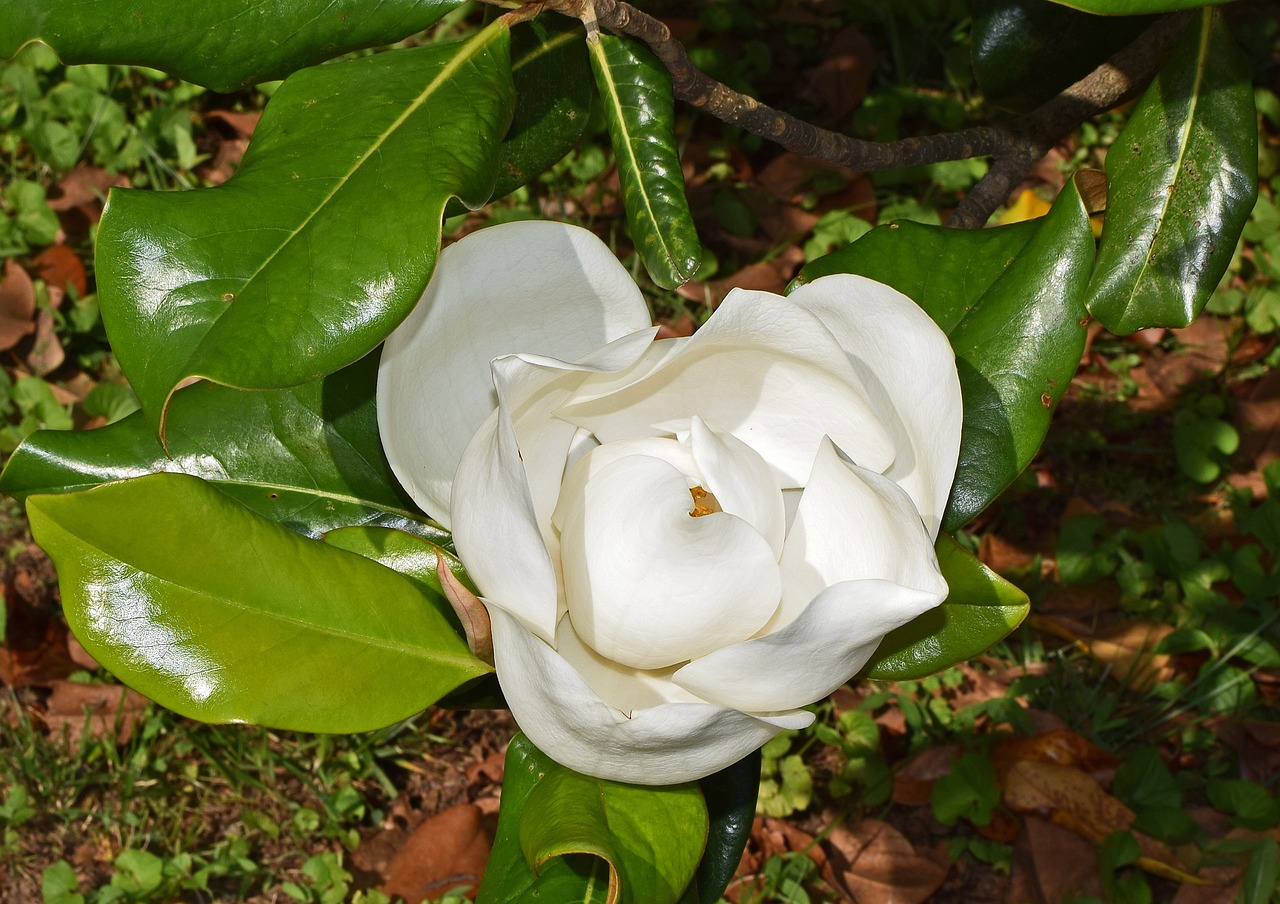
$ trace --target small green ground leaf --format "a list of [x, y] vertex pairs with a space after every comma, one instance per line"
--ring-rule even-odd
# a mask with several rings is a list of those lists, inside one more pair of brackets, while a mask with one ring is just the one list
[[531, 901], [642, 904], [673, 904], [693, 877], [705, 842], [708, 824], [707, 810], [696, 784], [661, 787], [643, 787], [593, 779], [568, 770], [544, 755], [522, 734], [513, 739], [507, 752], [502, 805], [493, 850], [477, 899], [479, 904], [512, 904]]
[[1096, 15], [1115, 16], [1125, 16], [1161, 13], [1210, 5], [1234, 2], [1234, 0], [1054, 0], [1056, 3]]
[[77, 493], [29, 498], [27, 505], [33, 535], [57, 565], [66, 619], [87, 650], [108, 669], [150, 698], [188, 717], [214, 722], [242, 721], [286, 729], [348, 733], [383, 727], [418, 712], [458, 685], [491, 671], [471, 653], [418, 583], [361, 557], [305, 538], [255, 514], [201, 480], [186, 475], [157, 474]]
[[702, 262], [702, 251], [685, 193], [685, 185], [674, 133], [674, 101], [668, 72], [649, 51], [630, 39], [601, 34], [598, 41], [588, 41], [591, 64], [617, 161], [619, 178], [631, 236], [653, 281], [664, 288], [675, 288], [693, 278]]
[[1183, 35], [1106, 156], [1109, 184], [1107, 212], [1095, 273], [1089, 288], [1088, 309], [1112, 332], [1124, 335], [1145, 327], [1181, 327], [1196, 319], [1224, 274], [1257, 197], [1257, 131], [1250, 73], [1220, 15], [1207, 8]]
[[885, 680], [906, 680], [926, 676], [981, 653], [1013, 631], [1029, 613], [1029, 600], [1025, 593], [992, 571], [965, 550], [948, 535], [942, 535], [936, 547], [940, 568], [949, 585], [949, 595], [942, 605], [933, 609], [887, 635], [860, 675]]
[[1147, 18], [1101, 18], [1040, 0], [976, 0], [971, 5], [973, 13], [972, 59], [974, 74], [987, 101], [1016, 112], [1029, 112], [1090, 72], [1117, 51], [1128, 45], [1152, 21]]
[[513, 100], [505, 26], [496, 23], [466, 42], [425, 46], [341, 62], [296, 73], [273, 95], [238, 173], [221, 186], [187, 192], [113, 191], [98, 233], [99, 298], [111, 344], [151, 423], [160, 429], [172, 389], [192, 376], [240, 388], [281, 388], [317, 378], [353, 362], [374, 348], [417, 302], [433, 271], [441, 236], [441, 216], [448, 199], [457, 195], [470, 205], [486, 202], [493, 187], [499, 139], [507, 127]]
[[246, 3], [242, 0], [87, 0], [8, 0], [0, 13], [0, 57], [9, 57], [30, 40], [44, 41], [67, 63], [126, 63], [153, 67], [218, 91], [229, 92], [255, 81], [284, 77], [292, 71], [364, 47], [395, 42], [430, 26], [458, 4], [460, 0], [392, 0], [371, 5], [360, 0], [293, 0], [287, 3]]
[[168, 455], [141, 412], [93, 431], [39, 431], [27, 439], [11, 457], [0, 477], [0, 490], [23, 500], [31, 495], [70, 492], [162, 471], [186, 473], [206, 480], [257, 513], [313, 538], [342, 525], [373, 524], [399, 528], [444, 541], [448, 535], [426, 519], [399, 487], [386, 462], [378, 436], [374, 394], [378, 361], [372, 355], [326, 378], [289, 389], [247, 393], [203, 382], [175, 393], [169, 414]]
[[806, 266], [796, 281], [797, 285], [830, 273], [852, 272], [885, 282], [915, 300], [948, 335], [956, 353], [964, 404], [964, 420], [959, 465], [943, 527], [947, 531], [958, 529], [986, 506], [1029, 463], [1046, 433], [1052, 408], [1066, 388], [1078, 364], [1084, 343], [1084, 292], [1093, 261], [1094, 245], [1085, 206], [1075, 179], [1066, 186], [1049, 213], [1039, 219], [1006, 227], [969, 231], [902, 222], [876, 228], [853, 244]]

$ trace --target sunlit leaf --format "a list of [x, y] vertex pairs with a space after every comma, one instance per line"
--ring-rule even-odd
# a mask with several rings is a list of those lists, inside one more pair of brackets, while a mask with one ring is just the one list
[[589, 43], [590, 58], [618, 166], [618, 173], [631, 236], [653, 281], [664, 288], [676, 288], [696, 275], [703, 253], [685, 194], [684, 180], [674, 134], [674, 103], [670, 79], [664, 67], [648, 50], [629, 39], [602, 34]]
[[496, 149], [510, 117], [512, 98], [505, 27], [497, 23], [464, 43], [423, 46], [304, 70], [289, 78], [271, 100], [238, 172], [223, 185], [187, 192], [113, 191], [98, 233], [97, 263], [102, 314], [114, 350], [152, 425], [163, 427], [163, 410], [173, 389], [191, 376], [241, 388], [279, 388], [317, 378], [355, 361], [375, 347], [416, 303], [432, 272], [438, 252], [444, 204], [456, 194], [472, 205], [487, 201], [494, 182]]
[[461, 0], [386, 0], [373, 5], [355, 0], [291, 0], [285, 3], [249, 3], [237, 0], [8, 0], [0, 8], [0, 57], [12, 56], [26, 42], [39, 39], [52, 47], [66, 63], [128, 63], [153, 67], [216, 90], [228, 92], [251, 82], [283, 77], [292, 71], [363, 47], [394, 42], [434, 24]]
[[459, 685], [491, 670], [472, 655], [441, 612], [449, 605], [411, 580], [362, 557], [301, 536], [255, 514], [201, 480], [187, 475], [157, 474], [76, 493], [28, 498], [27, 508], [34, 537], [56, 563], [67, 621], [85, 648], [109, 670], [148, 697], [184, 715], [211, 722], [241, 721], [297, 730], [347, 733], [383, 727], [416, 713]]
[[1053, 0], [1053, 2], [1097, 15], [1122, 16], [1161, 13], [1210, 5], [1234, 2], [1234, 0]]
[[1027, 595], [965, 551], [952, 537], [944, 535], [936, 546], [940, 567], [949, 587], [949, 595], [942, 604], [887, 635], [861, 674], [866, 677], [887, 680], [904, 680], [922, 677], [978, 655], [1013, 631], [1028, 614], [1030, 606]]
[[1089, 288], [1088, 308], [1111, 332], [1126, 334], [1147, 326], [1183, 327], [1197, 317], [1225, 273], [1257, 195], [1257, 124], [1249, 71], [1220, 15], [1206, 9], [1184, 34], [1106, 156], [1109, 184], [1107, 212], [1095, 274]]

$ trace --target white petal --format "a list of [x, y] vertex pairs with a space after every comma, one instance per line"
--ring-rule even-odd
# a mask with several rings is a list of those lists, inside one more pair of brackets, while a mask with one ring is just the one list
[[851, 678], [868, 661], [885, 634], [941, 602], [941, 596], [880, 580], [841, 582], [822, 591], [796, 620], [781, 631], [718, 650], [677, 670], [672, 679], [685, 689], [709, 701], [750, 711], [771, 711], [795, 708], [822, 699]]
[[939, 571], [932, 542], [911, 500], [900, 486], [876, 473], [846, 462], [829, 439], [822, 443], [785, 544], [781, 563], [783, 579], [783, 604], [765, 632], [776, 631], [793, 621], [823, 589], [840, 582], [881, 579], [944, 598], [947, 586]]
[[[551, 359], [513, 355], [495, 360], [491, 368], [501, 404], [473, 437], [454, 476], [451, 508], [455, 545], [487, 603], [515, 614], [544, 639], [551, 640], [561, 610], [556, 566], [560, 556], [549, 520], [575, 428], [550, 416], [549, 411], [588, 374], [605, 369], [622, 369], [633, 363], [648, 346], [652, 329], [626, 335], [572, 364]], [[526, 428], [519, 437], [512, 413]]]
[[[770, 547], [749, 523], [724, 511], [693, 518], [694, 503], [686, 476], [666, 461], [643, 455], [629, 455], [598, 469], [588, 481], [566, 480], [561, 500], [562, 525], [560, 544], [565, 596], [574, 628], [588, 646], [610, 660], [636, 668], [653, 670], [681, 662], [750, 637], [771, 618], [782, 594], [777, 562]], [[589, 469], [596, 450], [574, 468]]]
[[[893, 441], [862, 394], [861, 380], [841, 345], [817, 317], [787, 299], [764, 292], [734, 290], [699, 331], [669, 352], [641, 378], [607, 395], [566, 406], [560, 415], [595, 433], [602, 443], [682, 429], [695, 414], [753, 447], [771, 466], [783, 487], [804, 486], [821, 437], [830, 434], [858, 464], [880, 472], [892, 465], [895, 453]], [[590, 380], [583, 388], [595, 393], [596, 388]]]
[[699, 779], [734, 763], [784, 729], [803, 729], [813, 721], [812, 713], [801, 711], [750, 715], [713, 704], [680, 702], [666, 703], [625, 713], [605, 703], [573, 665], [499, 609], [492, 613], [497, 674], [505, 697], [518, 724], [539, 749], [570, 769], [605, 779], [651, 785], [664, 785]]
[[714, 431], [700, 417], [692, 418], [688, 439], [689, 447], [708, 490], [715, 496], [724, 511], [744, 519], [768, 542], [776, 557], [780, 557], [786, 530], [786, 515], [782, 492], [772, 471], [762, 457], [753, 449], [731, 434]]
[[387, 341], [382, 354], [377, 394], [380, 435], [393, 470], [407, 491], [423, 509], [448, 527], [449, 489], [458, 461], [471, 438], [497, 404], [489, 378], [489, 362], [500, 355], [523, 352], [573, 360], [617, 338], [650, 325], [650, 318], [638, 288], [607, 246], [586, 230], [558, 223], [527, 221], [483, 229], [444, 249], [423, 298]]
[[[946, 335], [913, 301], [890, 287], [862, 277], [836, 274], [800, 286], [788, 299], [817, 315], [846, 349], [852, 366], [858, 371], [871, 403], [894, 439], [899, 453], [885, 475], [904, 487], [914, 501], [932, 537], [936, 537], [954, 477], [960, 439], [962, 403], [954, 356]], [[856, 454], [837, 439], [842, 448], [856, 458]]]

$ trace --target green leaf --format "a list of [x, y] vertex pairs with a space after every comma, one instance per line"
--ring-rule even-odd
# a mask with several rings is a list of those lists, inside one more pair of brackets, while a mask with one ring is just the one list
[[1225, 273], [1257, 196], [1257, 125], [1249, 71], [1220, 15], [1207, 8], [1183, 35], [1106, 156], [1109, 196], [1096, 270], [1089, 288], [1087, 307], [1112, 333], [1127, 334], [1144, 327], [1182, 327], [1197, 317]]
[[185, 473], [205, 479], [255, 512], [311, 537], [345, 525], [374, 524], [400, 528], [444, 542], [448, 535], [428, 521], [401, 490], [387, 465], [378, 435], [374, 396], [377, 356], [371, 356], [320, 381], [284, 390], [248, 393], [202, 382], [176, 392], [169, 412], [168, 455], [141, 412], [94, 431], [41, 431], [29, 437], [10, 459], [0, 477], [0, 490], [22, 500], [32, 495], [69, 492], [161, 471]]
[[989, 758], [976, 752], [970, 752], [952, 761], [950, 772], [938, 778], [931, 791], [931, 805], [935, 818], [944, 825], [953, 826], [962, 818], [976, 825], [989, 824], [993, 812], [1000, 802], [1000, 790], [995, 770]]
[[1093, 14], [1111, 16], [1124, 16], [1160, 13], [1209, 5], [1233, 2], [1235, 0], [1054, 0], [1056, 3]]
[[629, 39], [602, 34], [588, 40], [591, 64], [615, 155], [630, 234], [653, 282], [665, 288], [674, 288], [692, 279], [701, 264], [702, 250], [685, 194], [684, 180], [674, 133], [674, 101], [668, 73], [658, 60], [646, 49]]
[[84, 904], [85, 900], [84, 896], [78, 893], [78, 879], [71, 865], [66, 860], [58, 860], [46, 868], [42, 874], [41, 891], [44, 904]]
[[706, 839], [709, 817], [701, 795], [694, 784], [659, 787], [644, 787], [594, 779], [568, 770], [544, 755], [522, 734], [513, 739], [507, 752], [502, 805], [494, 846], [478, 897], [479, 904], [538, 901], [561, 902], [595, 901], [628, 904], [672, 904], [693, 877]]
[[1135, 39], [1151, 20], [1147, 18], [1104, 19], [1040, 0], [973, 0], [972, 55], [974, 75], [986, 99], [1003, 108], [1024, 114], [1054, 97], [1065, 88], [1092, 72], [1101, 63]]
[[1266, 904], [1273, 900], [1276, 887], [1280, 880], [1280, 846], [1273, 838], [1263, 838], [1258, 841], [1247, 863], [1238, 900], [1243, 904]]
[[203, 0], [197, 3], [158, 0], [8, 0], [0, 11], [0, 58], [14, 55], [25, 43], [37, 39], [50, 45], [65, 63], [111, 62], [150, 66], [219, 91], [230, 92], [251, 82], [283, 77], [293, 71], [363, 47], [391, 43], [431, 26], [460, 0], [392, 0], [371, 5], [360, 0], [292, 0], [286, 3], [246, 3], [242, 0]]
[[948, 335], [956, 355], [965, 406], [959, 466], [942, 528], [951, 532], [968, 522], [1005, 488], [1032, 459], [1046, 433], [1051, 412], [1078, 366], [1085, 338], [1083, 297], [1093, 259], [1094, 243], [1079, 183], [1090, 176], [1080, 173], [1064, 189], [1049, 213], [1035, 221], [973, 232], [899, 221], [879, 227], [848, 247], [804, 267], [795, 285], [832, 273], [856, 273], [887, 283], [915, 300]]
[[886, 680], [905, 680], [923, 677], [977, 655], [1012, 632], [1028, 614], [1030, 606], [1026, 594], [991, 570], [961, 547], [951, 536], [943, 534], [936, 545], [940, 568], [949, 585], [949, 595], [942, 604], [889, 633], [860, 674], [864, 677]]
[[280, 388], [320, 377], [354, 361], [373, 349], [415, 304], [429, 280], [438, 253], [444, 204], [455, 194], [471, 205], [486, 202], [493, 185], [498, 140], [507, 126], [512, 102], [506, 28], [497, 22], [468, 41], [401, 50], [305, 70], [287, 80], [270, 102], [239, 171], [223, 185], [187, 192], [113, 191], [98, 233], [97, 261], [101, 310], [112, 346], [150, 421], [164, 432], [163, 411], [173, 389], [190, 376], [240, 388]]
[[681, 900], [681, 904], [712, 904], [720, 899], [736, 872], [753, 825], [761, 775], [761, 752], [755, 751], [737, 763], [699, 781], [707, 807], [709, 818], [708, 840], [695, 876]]
[[305, 538], [255, 514], [196, 477], [158, 474], [71, 494], [31, 497], [26, 504], [34, 537], [56, 563], [67, 621], [87, 650], [107, 668], [148, 697], [184, 715], [211, 722], [241, 721], [296, 730], [349, 733], [383, 727], [419, 711], [456, 686], [491, 670], [473, 656], [440, 613], [440, 605], [410, 579], [356, 555]]

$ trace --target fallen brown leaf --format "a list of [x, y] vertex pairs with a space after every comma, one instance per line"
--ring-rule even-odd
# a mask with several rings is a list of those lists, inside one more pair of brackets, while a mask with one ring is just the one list
[[827, 122], [842, 123], [864, 100], [875, 70], [876, 58], [873, 46], [868, 38], [854, 27], [848, 27], [836, 33], [827, 47], [825, 60], [806, 72], [808, 84], [805, 94], [819, 105]]
[[65, 361], [65, 352], [57, 335], [52, 313], [47, 310], [40, 310], [36, 316], [35, 339], [31, 350], [26, 357], [26, 363], [34, 375], [42, 376], [55, 370]]
[[469, 803], [461, 803], [447, 809], [424, 821], [408, 838], [386, 866], [381, 890], [388, 895], [402, 897], [411, 904], [438, 897], [453, 888], [470, 885], [473, 897], [487, 863], [491, 844], [480, 809]]
[[1023, 818], [1023, 831], [1015, 843], [1012, 860], [1012, 883], [1008, 904], [1058, 904], [1071, 897], [1086, 895], [1101, 898], [1102, 891], [1099, 879], [1097, 854], [1093, 845], [1075, 833], [1034, 815], [1029, 815]]
[[13, 260], [5, 260], [3, 276], [0, 280], [0, 351], [9, 349], [35, 330], [35, 296], [33, 283], [27, 272]]
[[880, 820], [866, 819], [849, 826], [837, 825], [828, 836], [825, 843], [832, 852], [830, 860], [833, 874], [858, 904], [919, 904], [929, 899], [945, 880], [949, 867], [945, 856], [921, 854], [896, 828]]
[[998, 775], [1005, 775], [1015, 763], [1025, 760], [1070, 766], [1083, 771], [1100, 784], [1108, 784], [1121, 760], [1095, 745], [1078, 733], [1065, 729], [1047, 732], [1033, 737], [1016, 737], [1003, 742], [993, 751], [992, 759]]
[[894, 775], [892, 800], [900, 805], [922, 806], [930, 803], [933, 787], [938, 779], [950, 773], [952, 761], [963, 753], [963, 747], [957, 743], [923, 751]]
[[51, 245], [34, 258], [32, 262], [37, 277], [41, 279], [50, 287], [65, 291], [69, 285], [82, 297], [88, 290], [86, 272], [80, 257], [70, 248], [65, 245]]
[[73, 748], [79, 744], [87, 730], [92, 737], [103, 738], [114, 737], [116, 744], [126, 744], [148, 701], [142, 695], [121, 685], [89, 685], [57, 680], [49, 698], [43, 719], [47, 728], [54, 737], [65, 736], [66, 743]]

